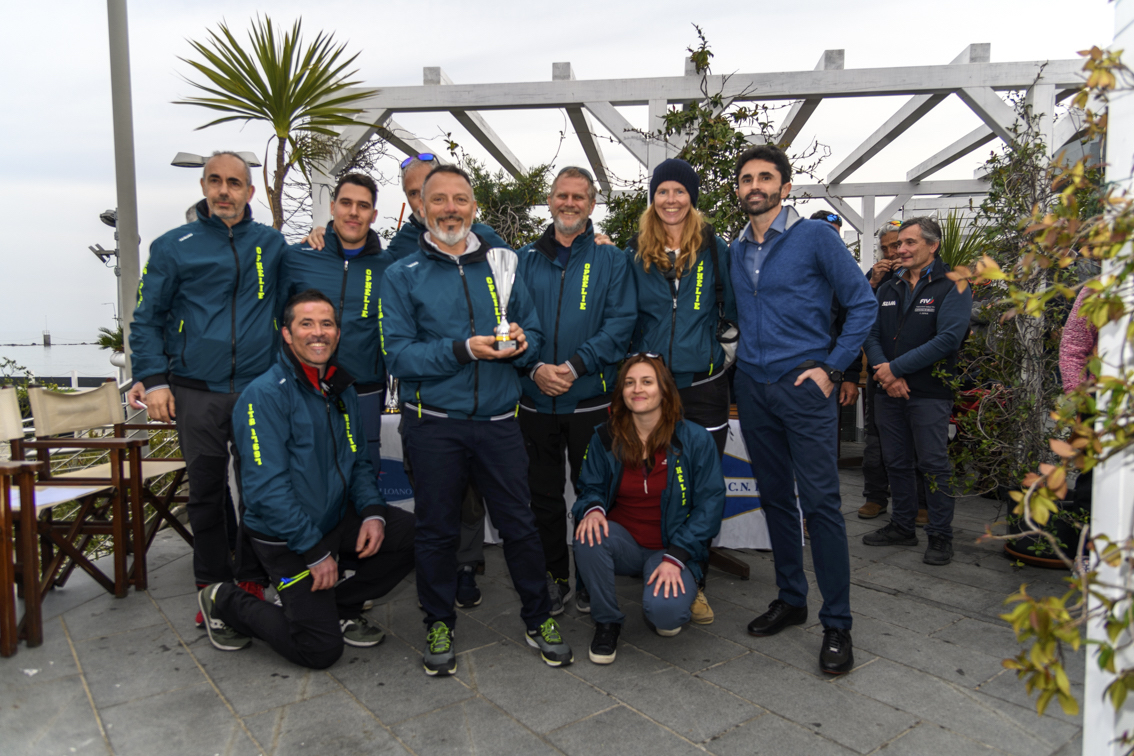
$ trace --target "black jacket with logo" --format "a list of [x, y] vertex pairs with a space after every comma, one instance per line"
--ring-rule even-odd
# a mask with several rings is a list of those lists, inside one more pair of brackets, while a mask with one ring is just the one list
[[893, 376], [906, 378], [911, 397], [953, 399], [952, 389], [941, 379], [933, 375], [935, 365], [942, 360], [947, 371], [955, 374], [958, 351], [967, 333], [972, 300], [971, 288], [958, 293], [955, 283], [947, 278], [948, 267], [938, 256], [925, 271], [911, 292], [905, 269], [878, 287], [877, 296], [879, 304], [878, 316], [864, 346], [871, 367], [888, 362]]

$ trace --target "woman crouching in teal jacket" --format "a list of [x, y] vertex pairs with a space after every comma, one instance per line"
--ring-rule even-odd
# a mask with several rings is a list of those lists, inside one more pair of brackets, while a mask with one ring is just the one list
[[597, 627], [588, 655], [595, 664], [609, 664], [615, 660], [617, 642], [625, 616], [619, 609], [615, 589], [615, 575], [645, 576], [642, 602], [647, 622], [662, 636], [675, 636], [690, 617], [709, 543], [719, 532], [725, 499], [721, 460], [711, 435], [701, 426], [682, 419], [682, 404], [672, 376], [658, 355], [638, 354], [627, 359], [619, 373], [612, 402], [610, 419], [596, 429], [585, 458], [579, 480], [580, 494], [572, 510], [577, 525], [574, 548], [577, 568], [590, 593], [590, 609]]

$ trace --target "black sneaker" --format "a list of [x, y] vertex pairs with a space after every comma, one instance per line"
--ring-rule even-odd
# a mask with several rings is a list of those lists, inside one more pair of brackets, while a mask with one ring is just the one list
[[550, 613], [553, 617], [563, 613], [564, 609], [563, 599], [559, 589], [559, 586], [556, 580], [549, 571], [547, 574], [547, 589], [550, 601]]
[[364, 616], [351, 619], [340, 619], [340, 625], [345, 643], [354, 647], [372, 647], [381, 643], [384, 639], [385, 635], [384, 631], [375, 625], [371, 625]]
[[853, 652], [850, 632], [842, 629], [829, 627], [824, 629], [823, 641], [820, 656], [820, 666], [822, 671], [828, 674], [839, 675], [849, 672], [854, 666]]
[[904, 532], [891, 522], [880, 529], [863, 536], [862, 541], [865, 545], [872, 546], [917, 546], [919, 542], [915, 532]]
[[589, 593], [585, 588], [581, 588], [576, 592], [575, 599], [575, 603], [577, 611], [582, 614], [589, 614], [591, 610]]
[[423, 664], [426, 674], [430, 676], [446, 676], [454, 674], [457, 664], [452, 644], [453, 632], [444, 622], [438, 621], [431, 626], [427, 635], [427, 649], [423, 657]]
[[482, 594], [476, 583], [475, 576], [475, 569], [471, 566], [463, 566], [458, 570], [457, 579], [456, 606], [465, 609], [473, 608], [482, 602]]
[[923, 562], [930, 565], [940, 566], [950, 564], [953, 554], [952, 538], [942, 536], [930, 535], [928, 538], [928, 547], [923, 558]]
[[214, 583], [198, 591], [198, 605], [203, 617], [207, 634], [212, 645], [219, 650], [226, 651], [235, 651], [247, 647], [251, 642], [251, 638], [243, 635], [230, 627], [215, 615], [215, 605], [216, 595], [223, 583]]
[[610, 664], [615, 660], [617, 643], [621, 628], [621, 624], [615, 623], [596, 623], [594, 636], [589, 651], [589, 659], [596, 664]]
[[749, 623], [747, 627], [748, 633], [756, 637], [766, 637], [778, 633], [789, 625], [797, 625], [806, 622], [808, 614], [807, 606], [795, 607], [777, 598], [770, 603], [769, 610]]

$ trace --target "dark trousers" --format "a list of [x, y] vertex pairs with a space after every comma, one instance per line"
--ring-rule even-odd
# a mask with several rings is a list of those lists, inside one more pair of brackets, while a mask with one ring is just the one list
[[728, 436], [729, 406], [729, 383], [724, 373], [712, 380], [678, 390], [683, 406], [684, 418], [705, 427], [713, 438], [719, 454], [723, 455]]
[[[890, 497], [890, 486], [874, 411], [874, 399], [876, 394], [884, 393], [873, 379], [868, 377], [864, 397], [865, 446], [863, 460], [864, 487], [863, 495], [866, 500], [880, 504], [885, 508]], [[919, 509], [927, 509], [924, 476], [919, 473], [916, 477], [918, 504]]]
[[[321, 670], [336, 662], [344, 650], [340, 619], [352, 619], [361, 616], [363, 603], [385, 595], [407, 576], [414, 566], [414, 518], [409, 512], [390, 506], [386, 518], [384, 539], [377, 553], [365, 559], [359, 559], [355, 548], [362, 520], [352, 510], [334, 531], [338, 538], [339, 583], [332, 589], [313, 591], [310, 576], [279, 591], [283, 607], [259, 599], [231, 584], [222, 585], [216, 596], [216, 612], [222, 620], [242, 634], [264, 640], [279, 654], [294, 664]], [[276, 586], [282, 578], [297, 576], [308, 569], [302, 556], [290, 550], [285, 543], [268, 543], [252, 539], [252, 546]]]
[[359, 407], [362, 427], [367, 441], [369, 454], [376, 476], [380, 476], [381, 468], [381, 434], [382, 416], [385, 410], [386, 391], [380, 390], [359, 396]]
[[[485, 510], [483, 498], [474, 482], [470, 479], [461, 504], [461, 514], [460, 537], [457, 555], [458, 568], [470, 567], [476, 569], [484, 564]], [[411, 487], [416, 488], [414, 470], [408, 454], [405, 450], [404, 433], [403, 434], [403, 467]], [[404, 431], [404, 418], [399, 427], [400, 432]]]
[[803, 566], [803, 538], [800, 508], [807, 522], [816, 577], [824, 602], [819, 617], [825, 627], [851, 629], [849, 556], [845, 523], [842, 515], [835, 445], [830, 441], [837, 435], [836, 390], [825, 398], [816, 383], [808, 378], [799, 387], [792, 385], [803, 370], [796, 368], [775, 383], [759, 383], [739, 369], [735, 379], [736, 397], [742, 431], [770, 534], [780, 599], [795, 607], [806, 606], [808, 586]]
[[903, 531], [914, 532], [918, 505], [916, 477], [923, 475], [926, 481], [926, 501], [928, 512], [926, 534], [951, 538], [955, 499], [951, 490], [952, 464], [947, 451], [949, 419], [953, 404], [952, 400], [918, 397], [907, 399], [893, 398], [879, 391], [875, 398], [875, 414], [893, 497], [891, 521]]
[[596, 410], [566, 414], [548, 414], [520, 409], [519, 422], [529, 459], [528, 480], [531, 496], [531, 505], [542, 544], [547, 569], [556, 579], [568, 579], [570, 575], [570, 555], [567, 538], [566, 504], [564, 494], [566, 483], [566, 468], [564, 450], [570, 466], [571, 485], [576, 483], [587, 448], [596, 427], [607, 419], [608, 412], [606, 407]]
[[[186, 463], [186, 474], [189, 490], [187, 512], [194, 539], [194, 574], [197, 583], [201, 585], [234, 580], [262, 582], [265, 577], [245, 537], [230, 534], [228, 479], [229, 469], [229, 445], [232, 440], [231, 415], [240, 394], [202, 391], [181, 386], [171, 386], [175, 400], [176, 422], [181, 451]], [[235, 542], [236, 559], [234, 564], [230, 542]]]
[[457, 583], [457, 554], [461, 521], [461, 505], [470, 477], [483, 495], [488, 512], [503, 540], [503, 551], [514, 586], [522, 601], [521, 616], [529, 630], [537, 628], [549, 617], [550, 606], [542, 548], [531, 508], [527, 477], [528, 460], [518, 422], [512, 418], [498, 421], [459, 420], [425, 415], [418, 417], [412, 412], [403, 416], [404, 447], [414, 469], [430, 473], [417, 476], [415, 491], [417, 588], [427, 627], [440, 620], [452, 628], [456, 620], [454, 605]]

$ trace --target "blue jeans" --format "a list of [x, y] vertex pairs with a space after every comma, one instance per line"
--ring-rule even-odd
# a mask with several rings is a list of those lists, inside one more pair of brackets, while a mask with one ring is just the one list
[[[576, 538], [574, 545], [576, 568], [590, 594], [592, 616], [595, 622], [622, 624], [626, 615], [620, 611], [615, 590], [615, 575], [623, 575], [648, 577], [662, 561], [665, 551], [648, 549], [639, 545], [624, 527], [617, 523], [608, 521], [610, 533], [602, 541], [591, 546]], [[677, 629], [689, 621], [691, 614], [691, 606], [697, 592], [697, 583], [687, 566], [680, 573], [686, 592], [664, 598], [664, 588], [654, 597], [655, 585], [643, 584], [642, 602], [647, 620], [661, 630]]]
[[953, 468], [947, 450], [949, 419], [953, 404], [952, 400], [920, 397], [895, 399], [880, 391], [875, 394], [875, 416], [891, 488], [893, 503], [891, 522], [905, 532], [914, 532], [918, 506], [917, 471], [925, 478], [925, 495], [928, 512], [927, 535], [952, 538], [951, 522], [953, 518], [955, 501], [950, 484]]
[[[849, 553], [844, 519], [842, 515], [836, 454], [837, 428], [837, 390], [826, 398], [816, 383], [808, 378], [799, 386], [793, 386], [802, 369], [794, 369], [775, 383], [758, 383], [742, 370], [736, 372], [734, 387], [741, 427], [769, 530], [780, 600], [798, 608], [806, 606], [808, 586], [803, 567], [803, 538], [800, 508], [807, 521], [816, 578], [824, 601], [819, 617], [824, 627], [851, 629]], [[798, 485], [798, 507], [795, 490]]]

